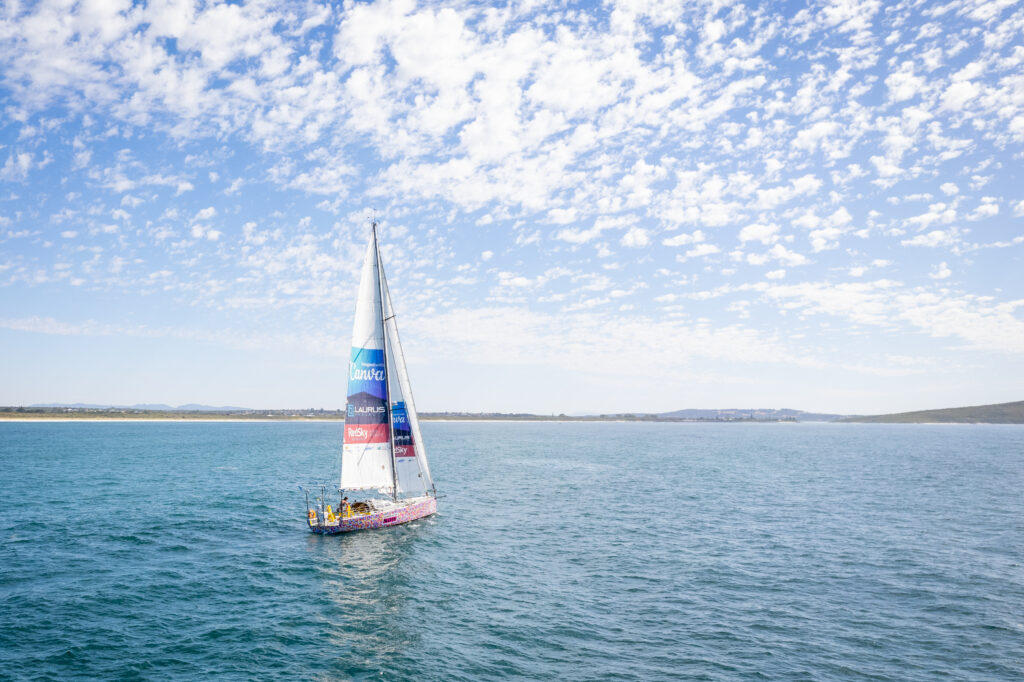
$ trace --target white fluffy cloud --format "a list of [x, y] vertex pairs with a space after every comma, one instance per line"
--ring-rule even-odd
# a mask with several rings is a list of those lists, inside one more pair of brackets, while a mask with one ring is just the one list
[[779, 229], [778, 225], [772, 224], [767, 225], [756, 223], [747, 226], [740, 230], [739, 238], [740, 242], [757, 241], [767, 245], [777, 241], [778, 237]]
[[[954, 338], [968, 348], [1020, 352], [1011, 340], [1024, 294], [1015, 278], [1024, 200], [1011, 172], [1024, 152], [1018, 37], [1024, 11], [1013, 5], [833, 3], [787, 15], [770, 5], [645, 2], [558, 8], [530, 2], [503, 6], [387, 0], [362, 3], [36, 3], [0, 11], [0, 77], [6, 95], [0, 130], [0, 282], [16, 307], [42, 300], [46, 310], [21, 310], [10, 319], [50, 318], [64, 290], [100, 303], [96, 291], [122, 297], [127, 315], [157, 309], [183, 320], [206, 308], [218, 322], [251, 329], [313, 327], [343, 318], [368, 217], [378, 210], [396, 295], [439, 319], [488, 321], [495, 310], [509, 310], [530, 326], [565, 317], [566, 330], [598, 358], [622, 347], [582, 338], [615, 318], [630, 329], [652, 304], [671, 320], [664, 334], [687, 332], [712, 343], [744, 345], [748, 333], [773, 343], [778, 328], [814, 349], [870, 330], [839, 352], [883, 348], [910, 328], [921, 343]], [[928, 346], [939, 366], [963, 365], [946, 343]], [[807, 320], [826, 310], [846, 327], [817, 328]], [[927, 324], [919, 309], [956, 318], [947, 325]], [[553, 336], [538, 325], [529, 340], [549, 345]], [[770, 343], [760, 350], [800, 356]], [[738, 314], [749, 328], [731, 327]]]
[[633, 227], [623, 236], [620, 242], [624, 246], [635, 248], [646, 246], [650, 243], [650, 239], [646, 230], [642, 228]]

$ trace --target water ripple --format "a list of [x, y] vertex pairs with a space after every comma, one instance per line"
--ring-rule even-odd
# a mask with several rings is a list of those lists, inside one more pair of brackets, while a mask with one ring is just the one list
[[445, 494], [437, 516], [385, 531], [326, 538], [306, 533], [299, 483], [336, 480], [340, 424], [67, 424], [0, 424], [4, 476], [0, 484], [0, 679], [190, 678], [355, 680], [604, 679], [1012, 680], [1024, 678], [1024, 431], [1018, 427], [931, 427], [859, 425], [563, 424], [424, 424], [435, 474]]

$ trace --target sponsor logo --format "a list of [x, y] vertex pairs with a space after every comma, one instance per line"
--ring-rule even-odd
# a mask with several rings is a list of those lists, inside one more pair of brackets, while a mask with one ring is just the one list
[[347, 444], [364, 443], [362, 444], [377, 443], [387, 443], [388, 431], [385, 424], [348, 424], [346, 427], [344, 441]]
[[383, 369], [361, 368], [352, 367], [350, 371], [350, 379], [358, 381], [368, 381], [383, 382], [385, 378], [385, 373]]

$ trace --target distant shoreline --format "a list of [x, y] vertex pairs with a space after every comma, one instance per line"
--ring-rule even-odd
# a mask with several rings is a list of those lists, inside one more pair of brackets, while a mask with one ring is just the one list
[[[222, 410], [195, 410], [183, 411], [128, 409], [64, 408], [7, 408], [0, 409], [0, 421], [32, 422], [37, 421], [62, 421], [85, 422], [93, 421], [142, 422], [283, 422], [345, 422], [345, 412], [340, 410]], [[645, 413], [626, 413], [572, 416], [563, 414], [549, 416], [523, 413], [427, 413], [419, 414], [420, 422], [546, 422], [569, 423], [595, 422], [632, 423], [667, 423], [686, 422], [709, 423], [776, 423], [795, 422], [799, 420], [791, 415], [779, 417], [769, 415], [755, 416], [662, 416]]]
[[[260, 418], [190, 417], [174, 418], [97, 416], [93, 417], [75, 417], [53, 416], [15, 417], [0, 414], [0, 422], [23, 423], [46, 422], [56, 423], [60, 422], [77, 423], [102, 422], [109, 423], [292, 423], [300, 422], [333, 423], [344, 424], [344, 420], [335, 418], [308, 418], [298, 417]], [[662, 423], [702, 423], [706, 424], [721, 423], [739, 424], [743, 423], [774, 424], [801, 423], [828, 423], [826, 422], [800, 422], [793, 420], [720, 420], [698, 419], [631, 419], [571, 418], [567, 419], [551, 418], [530, 419], [526, 418], [447, 418], [421, 418], [420, 422], [439, 423]]]
[[[880, 415], [842, 415], [789, 409], [761, 408], [689, 409], [658, 413], [644, 412], [624, 412], [568, 415], [564, 413], [538, 414], [523, 412], [473, 412], [457, 411], [419, 412], [421, 422], [566, 423], [608, 422], [621, 423], [895, 423], [1024, 424], [1024, 401], [1017, 402]], [[345, 422], [346, 410], [315, 408], [259, 409], [191, 404], [178, 406], [150, 405], [119, 406], [78, 404], [49, 404], [25, 406], [0, 405], [0, 420], [25, 423], [34, 421], [65, 422], [230, 422], [249, 423], [272, 422]]]
[[[92, 422], [100, 422], [106, 424], [129, 424], [134, 422], [146, 424], [285, 424], [294, 423], [345, 424], [343, 419], [318, 419], [314, 417], [287, 417], [251, 419], [216, 417], [187, 417], [10, 417], [0, 414], [0, 423], [22, 424], [43, 423], [69, 423], [86, 424]], [[851, 420], [835, 421], [806, 421], [782, 420], [670, 419], [479, 419], [475, 418], [459, 419], [447, 417], [443, 419], [420, 419], [421, 422], [451, 424], [656, 424], [875, 424], [882, 422], [859, 422]], [[1006, 426], [1007, 422], [886, 422], [890, 424], [909, 426], [917, 425], [934, 426]]]
[[0, 422], [15, 422], [25, 424], [36, 422], [119, 422], [123, 423], [138, 422], [153, 422], [164, 423], [185, 422], [189, 423], [218, 422], [237, 422], [241, 424], [259, 424], [265, 422], [283, 423], [288, 422], [336, 422], [343, 425], [344, 420], [334, 419], [228, 419], [217, 417], [208, 419], [188, 417], [177, 419], [170, 417], [165, 418], [151, 417], [10, 417], [0, 416]]

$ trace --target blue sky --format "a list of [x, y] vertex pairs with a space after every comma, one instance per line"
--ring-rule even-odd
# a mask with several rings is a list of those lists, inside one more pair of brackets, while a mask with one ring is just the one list
[[543, 3], [213, 3], [96, 1], [4, 3], [0, 17], [0, 405], [50, 402], [231, 404], [258, 407], [342, 407], [355, 292], [371, 209], [381, 217], [385, 260], [418, 406], [424, 410], [567, 412], [662, 411], [689, 407], [776, 407], [868, 413], [1020, 400], [1024, 394], [1024, 10], [1020, 2], [786, 3], [673, 2]]

